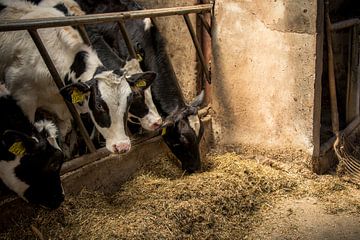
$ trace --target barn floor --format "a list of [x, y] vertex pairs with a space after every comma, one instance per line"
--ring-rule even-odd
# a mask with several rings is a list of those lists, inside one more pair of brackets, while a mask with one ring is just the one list
[[209, 153], [204, 163], [204, 172], [187, 176], [182, 173], [171, 156], [161, 156], [156, 161], [146, 162], [134, 178], [126, 183], [119, 192], [109, 195], [84, 190], [77, 196], [69, 196], [61, 208], [52, 212], [41, 209], [34, 209], [29, 214], [12, 216], [8, 221], [14, 224], [9, 228], [1, 230], [0, 239], [360, 239], [360, 192], [359, 187], [339, 177], [330, 175], [317, 176], [308, 169], [308, 161], [300, 157], [266, 157], [258, 155], [240, 155], [233, 153]]

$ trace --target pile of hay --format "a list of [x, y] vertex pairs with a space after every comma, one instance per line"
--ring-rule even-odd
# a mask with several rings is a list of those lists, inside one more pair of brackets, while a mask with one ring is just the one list
[[52, 212], [40, 209], [30, 218], [22, 217], [21, 222], [17, 222], [12, 228], [1, 234], [2, 239], [32, 239], [42, 234], [44, 238], [59, 239], [182, 239], [186, 238], [195, 239], [239, 239], [246, 235], [251, 217], [261, 205], [266, 203], [269, 194], [279, 191], [288, 191], [296, 186], [295, 181], [291, 181], [286, 174], [267, 166], [259, 164], [252, 160], [245, 160], [234, 154], [229, 154], [209, 156], [205, 163], [206, 172], [184, 176], [171, 158], [159, 158], [158, 162], [153, 162], [144, 167], [135, 178], [124, 185], [121, 191], [110, 196], [105, 196], [99, 193], [84, 191], [78, 196], [68, 198], [61, 208]]
[[[356, 212], [360, 210], [360, 203], [355, 202], [358, 198], [351, 198], [353, 188], [349, 188], [349, 184], [334, 176], [317, 176], [304, 169], [303, 164], [287, 163], [267, 158], [249, 158], [233, 153], [209, 155], [204, 163], [204, 171], [193, 175], [184, 175], [173, 158], [168, 156], [163, 156], [155, 161], [147, 162], [134, 178], [123, 185], [121, 191], [109, 196], [84, 190], [79, 196], [68, 197], [61, 208], [51, 212], [41, 209], [36, 209], [28, 216], [18, 216], [8, 220], [15, 225], [0, 234], [0, 239], [138, 239], [245, 239], [251, 231], [252, 226], [261, 221], [259, 212], [267, 208], [271, 208], [279, 199], [290, 196], [294, 197], [315, 196], [327, 202], [330, 212], [345, 210]], [[337, 208], [333, 208], [331, 204], [336, 204]], [[335, 194], [335, 198], [330, 197]]]

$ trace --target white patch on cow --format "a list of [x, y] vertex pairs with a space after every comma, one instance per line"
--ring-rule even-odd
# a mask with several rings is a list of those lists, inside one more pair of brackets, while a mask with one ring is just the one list
[[123, 66], [122, 70], [125, 71], [126, 77], [130, 77], [132, 75], [137, 73], [141, 73], [143, 72], [141, 68], [138, 60], [136, 59], [132, 59], [128, 61], [125, 62], [127, 63]]
[[143, 21], [143, 22], [145, 26], [144, 25], [144, 30], [147, 31], [152, 27], [152, 22], [150, 18], [145, 18]]
[[57, 140], [58, 136], [58, 130], [54, 123], [48, 120], [41, 120], [34, 123], [34, 125], [38, 132], [46, 131], [47, 133], [47, 140], [54, 148], [59, 150], [62, 151], [58, 144]]
[[5, 84], [0, 84], [0, 98], [3, 97], [10, 95], [10, 93], [6, 87], [5, 88]]
[[22, 157], [23, 156], [17, 156], [15, 159], [10, 161], [0, 160], [0, 177], [4, 184], [9, 187], [12, 191], [16, 192], [19, 196], [25, 200], [24, 195], [25, 191], [29, 188], [29, 185], [22, 181], [17, 177], [16, 176], [15, 172], [15, 168], [20, 165], [20, 161]]
[[191, 128], [193, 129], [196, 134], [197, 138], [199, 136], [200, 126], [201, 126], [200, 124], [200, 120], [198, 116], [199, 115], [192, 115], [188, 116], [189, 123]]
[[147, 106], [149, 110], [148, 114], [147, 114], [142, 118], [139, 119], [142, 127], [147, 130], [152, 131], [156, 130], [162, 123], [162, 119], [157, 110], [153, 101], [152, 96], [151, 90], [151, 86], [144, 91], [145, 97], [145, 103]]

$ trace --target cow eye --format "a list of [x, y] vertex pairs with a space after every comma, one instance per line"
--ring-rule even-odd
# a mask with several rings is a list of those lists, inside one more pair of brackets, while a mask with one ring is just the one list
[[180, 135], [180, 141], [185, 144], [188, 144], [189, 142], [185, 136], [184, 135]]
[[61, 163], [56, 161], [52, 162], [49, 166], [49, 170], [50, 169], [53, 171], [59, 171], [61, 167]]
[[97, 103], [96, 106], [97, 109], [101, 111], [103, 111], [104, 110], [102, 105], [99, 103]]

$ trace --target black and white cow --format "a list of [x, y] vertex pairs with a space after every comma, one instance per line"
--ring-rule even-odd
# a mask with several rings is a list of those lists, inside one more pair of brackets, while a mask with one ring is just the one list
[[[116, 153], [128, 152], [131, 146], [129, 137], [126, 135], [125, 126], [128, 110], [133, 97], [133, 92], [143, 91], [157, 75], [153, 72], [149, 72], [133, 74], [127, 74], [127, 69], [109, 70], [102, 64], [95, 51], [84, 43], [78, 32], [71, 27], [59, 27], [61, 28], [39, 29], [38, 31], [65, 85], [61, 92], [64, 98], [76, 103], [80, 112], [89, 112], [93, 123], [106, 140], [106, 146], [109, 151]], [[71, 127], [70, 121], [71, 117], [42, 59], [27, 32], [23, 31], [0, 33], [0, 70], [4, 71], [5, 82], [11, 93], [28, 117], [33, 123], [36, 109], [40, 107], [54, 113], [62, 120], [63, 124], [59, 126], [61, 135], [65, 136]], [[64, 13], [54, 8], [48, 8], [36, 6], [31, 3], [20, 1], [0, 0], [0, 3], [7, 7], [0, 11], [0, 19], [19, 19], [53, 17], [62, 17]], [[137, 84], [143, 82], [147, 84]]]
[[[199, 147], [199, 143], [203, 133], [203, 126], [198, 116], [197, 111], [203, 100], [203, 94], [201, 94], [189, 105], [186, 104], [170, 61], [165, 48], [165, 42], [158, 30], [148, 17], [142, 20], [137, 19], [126, 21], [126, 26], [129, 32], [131, 39], [137, 50], [142, 56], [141, 68], [145, 71], [151, 70], [158, 74], [151, 87], [152, 97], [158, 111], [162, 117], [167, 119], [165, 124], [169, 126], [163, 132], [163, 137], [168, 146], [182, 163], [182, 167], [189, 172], [193, 172], [200, 169], [201, 165]], [[76, 0], [82, 10], [88, 14], [138, 10], [143, 9], [134, 0], [105, 0], [101, 1], [91, 0]], [[98, 24], [98, 31], [121, 58], [126, 58], [128, 53], [118, 25], [114, 24]]]
[[57, 129], [53, 122], [46, 120], [41, 120], [32, 125], [20, 108], [3, 85], [0, 85], [0, 107], [2, 114], [0, 121], [0, 178], [3, 182], [10, 189], [17, 193], [20, 197], [29, 202], [37, 204], [53, 209], [59, 207], [64, 199], [64, 194], [60, 179], [60, 169], [64, 160], [64, 156], [57, 143]]

